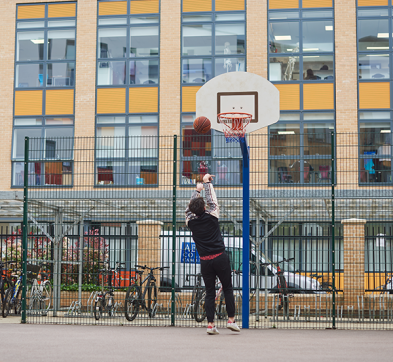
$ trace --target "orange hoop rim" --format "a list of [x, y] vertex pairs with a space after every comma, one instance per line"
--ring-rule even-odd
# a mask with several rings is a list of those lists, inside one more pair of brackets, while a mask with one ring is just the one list
[[220, 118], [235, 119], [241, 119], [243, 120], [248, 118], [252, 119], [252, 115], [248, 113], [240, 112], [225, 112], [218, 114], [218, 118], [220, 121]]

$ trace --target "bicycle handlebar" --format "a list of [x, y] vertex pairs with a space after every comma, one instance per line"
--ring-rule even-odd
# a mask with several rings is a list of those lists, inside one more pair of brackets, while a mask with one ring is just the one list
[[148, 269], [152, 272], [153, 270], [157, 270], [157, 269], [161, 270], [161, 271], [165, 269], [169, 269], [169, 266], [165, 267], [156, 267], [152, 268], [145, 265], [146, 266], [136, 265], [135, 266], [136, 268], [143, 269], [143, 270]]
[[186, 281], [189, 281], [189, 277], [202, 277], [202, 274], [200, 273], [196, 274], [187, 274], [186, 277]]

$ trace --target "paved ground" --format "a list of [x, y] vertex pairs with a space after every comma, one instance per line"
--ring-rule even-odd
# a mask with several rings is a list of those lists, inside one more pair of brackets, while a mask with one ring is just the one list
[[384, 331], [305, 330], [279, 330], [275, 329], [259, 330], [243, 330], [239, 334], [221, 328], [220, 335], [208, 336], [202, 328], [147, 327], [122, 327], [50, 325], [26, 325], [5, 323], [0, 325], [0, 362], [11, 362], [27, 360], [32, 362], [93, 361], [155, 361], [186, 362], [215, 360], [220, 361], [264, 361], [268, 360], [276, 362], [299, 361], [306, 362], [343, 361], [347, 362], [356, 361], [392, 361], [392, 332]]

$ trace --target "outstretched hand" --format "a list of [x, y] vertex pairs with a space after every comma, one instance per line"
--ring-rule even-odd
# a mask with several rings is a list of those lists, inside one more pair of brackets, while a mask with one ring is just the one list
[[201, 183], [197, 183], [196, 189], [199, 193], [200, 192], [203, 190], [203, 184]]
[[214, 175], [206, 174], [205, 174], [203, 178], [203, 182], [205, 183], [210, 182], [212, 181], [213, 177], [215, 177]]

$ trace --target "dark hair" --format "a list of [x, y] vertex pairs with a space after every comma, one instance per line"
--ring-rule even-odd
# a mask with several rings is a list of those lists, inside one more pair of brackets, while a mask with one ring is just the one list
[[203, 198], [202, 197], [198, 197], [196, 198], [191, 200], [189, 204], [189, 208], [191, 212], [198, 216], [201, 216], [205, 211], [205, 203]]

